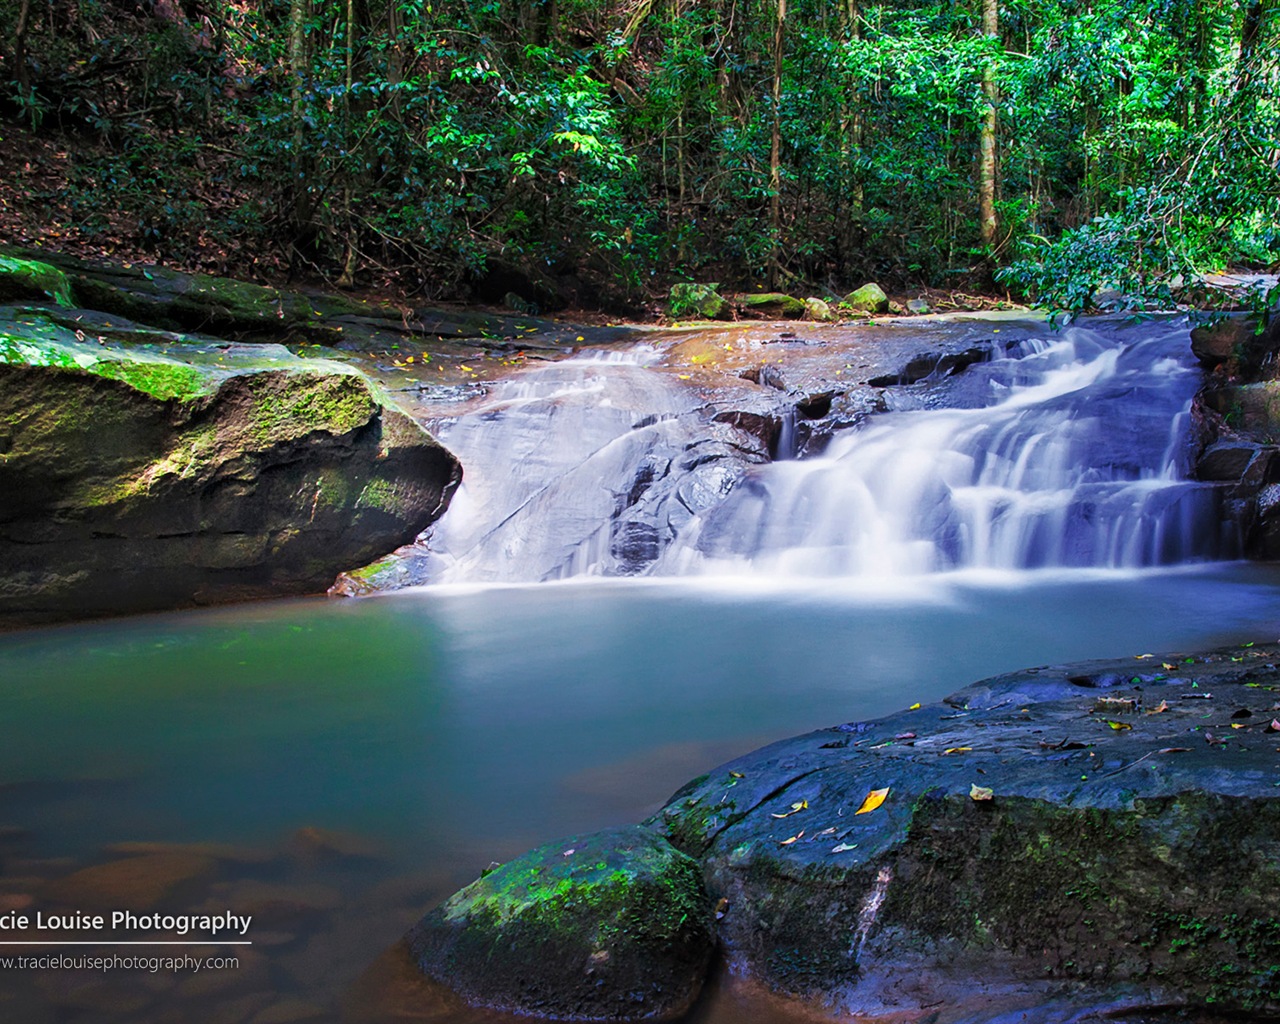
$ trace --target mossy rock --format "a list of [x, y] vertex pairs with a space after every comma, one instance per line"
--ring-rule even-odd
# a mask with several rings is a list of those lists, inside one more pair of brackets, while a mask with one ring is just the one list
[[1272, 1015], [1280, 1009], [1280, 800], [1274, 785], [1274, 745], [1256, 733], [1275, 715], [1270, 687], [1280, 663], [1280, 645], [1249, 645], [1185, 662], [1184, 656], [1154, 657], [1156, 672], [1131, 660], [1029, 670], [976, 684], [934, 705], [783, 741], [731, 762], [686, 786], [651, 823], [687, 852], [702, 859], [709, 896], [725, 903], [719, 934], [730, 962], [776, 991], [822, 1002], [840, 1012], [866, 1012], [890, 999], [907, 1016], [946, 1003], [955, 1019], [979, 1019], [997, 992], [1006, 1010], [1038, 1011], [1050, 992], [1068, 992], [1076, 1011], [1117, 1004], [1139, 989], [1148, 1000]]
[[324, 590], [338, 573], [409, 542], [442, 512], [461, 475], [456, 461], [419, 425], [383, 403], [363, 376], [334, 362], [298, 359], [279, 346], [188, 345], [177, 343], [165, 349], [125, 346], [115, 337], [76, 332], [32, 311], [0, 314], [0, 625], [15, 625]]
[[702, 885], [699, 865], [647, 828], [627, 827], [574, 837], [539, 848], [481, 877], [428, 914], [408, 935], [409, 948], [422, 971], [475, 1005], [559, 1019], [613, 1021], [672, 1019], [684, 1013], [699, 993], [714, 945], [711, 909]]
[[60, 306], [69, 307], [75, 304], [70, 283], [63, 272], [50, 264], [36, 260], [0, 255], [0, 301], [7, 301], [27, 299], [51, 299]]
[[867, 283], [846, 295], [843, 300], [843, 304], [863, 312], [880, 313], [888, 311], [889, 307], [889, 298], [877, 283]]
[[799, 319], [806, 315], [806, 305], [805, 301], [783, 293], [771, 292], [741, 294], [736, 297], [737, 303], [746, 311], [760, 315], [785, 319]]
[[830, 322], [837, 319], [829, 303], [818, 297], [809, 297], [804, 300], [806, 318], [818, 322]]
[[668, 301], [668, 313], [672, 318], [714, 320], [727, 315], [729, 308], [728, 303], [717, 291], [718, 283], [699, 284], [688, 282], [680, 282], [671, 286]]

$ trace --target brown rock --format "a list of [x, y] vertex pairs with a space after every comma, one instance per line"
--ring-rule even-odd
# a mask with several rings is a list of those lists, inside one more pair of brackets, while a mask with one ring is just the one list
[[127, 858], [86, 868], [47, 884], [40, 895], [46, 900], [58, 905], [85, 911], [102, 911], [125, 909], [141, 913], [158, 909], [165, 904], [173, 904], [214, 874], [217, 863], [211, 858], [192, 854], [170, 853]]
[[312, 1021], [326, 1016], [326, 1010], [318, 1005], [298, 999], [287, 999], [265, 1008], [252, 1017], [250, 1024], [300, 1024], [305, 1021]]

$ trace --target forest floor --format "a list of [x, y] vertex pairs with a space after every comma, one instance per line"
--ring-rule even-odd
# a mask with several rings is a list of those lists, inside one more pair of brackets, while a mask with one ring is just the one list
[[[146, 241], [138, 216], [118, 207], [105, 210], [100, 202], [85, 210], [86, 170], [107, 153], [101, 145], [66, 136], [54, 138], [4, 120], [0, 126], [0, 246], [54, 250], [83, 259], [160, 266], [184, 272], [227, 276], [271, 286], [336, 291], [337, 285], [316, 270], [302, 276], [292, 271], [283, 246], [269, 246], [249, 254], [236, 247], [218, 223], [229, 220], [236, 204], [246, 198], [226, 189], [202, 189], [198, 198], [208, 215], [208, 230], [187, 231], [182, 238]], [[1018, 304], [1007, 292], [945, 290], [919, 286], [903, 289], [881, 282], [899, 307], [911, 299], [924, 299], [935, 312], [1016, 308]], [[585, 324], [652, 323], [665, 321], [666, 289], [657, 287], [625, 313], [615, 307], [558, 310], [554, 318]], [[401, 305], [422, 298], [409, 293], [391, 269], [368, 272], [355, 288], [341, 289], [354, 298]], [[482, 303], [432, 302], [432, 306], [512, 312]]]

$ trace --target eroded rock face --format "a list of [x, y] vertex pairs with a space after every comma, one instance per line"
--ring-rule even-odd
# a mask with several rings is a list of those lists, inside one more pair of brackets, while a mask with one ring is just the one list
[[1250, 647], [1190, 660], [1179, 657], [1030, 670], [977, 684], [939, 703], [873, 722], [852, 723], [772, 745], [711, 772], [683, 789], [654, 820], [677, 846], [702, 859], [710, 897], [724, 909], [719, 932], [732, 965], [778, 991], [857, 1013], [917, 1012], [946, 1004], [948, 1020], [1000, 1003], [1044, 1020], [1043, 1006], [1060, 997], [1079, 1007], [1168, 1001], [1258, 1013], [1280, 1008], [1280, 847], [1280, 799], [1274, 786], [1273, 692], [1280, 649]]
[[0, 625], [17, 625], [266, 596], [322, 592], [340, 570], [363, 563], [411, 539], [442, 512], [461, 475], [456, 460], [408, 417], [380, 403], [362, 376], [336, 364], [296, 358], [277, 346], [255, 346], [251, 355], [238, 358], [234, 346], [171, 345], [166, 352], [69, 337], [69, 330], [33, 314], [6, 322], [0, 343]]
[[558, 1019], [612, 1021], [673, 1019], [688, 1009], [699, 992], [714, 945], [711, 911], [696, 862], [647, 829], [638, 826], [604, 831], [545, 845], [486, 874], [427, 915], [408, 935], [409, 948], [422, 971], [476, 1005]]

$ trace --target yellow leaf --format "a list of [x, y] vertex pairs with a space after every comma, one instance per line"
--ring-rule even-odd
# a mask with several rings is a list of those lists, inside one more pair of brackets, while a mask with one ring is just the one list
[[677, 374], [678, 379], [685, 380], [691, 379], [691, 374]]
[[1238, 723], [1232, 723], [1231, 726], [1234, 729], [1243, 729], [1248, 727], [1244, 724]]
[[1118, 731], [1131, 730], [1132, 726], [1127, 723], [1108, 720], [1108, 724], [1111, 729]]
[[794, 843], [804, 835], [804, 830], [802, 830], [795, 835], [787, 839], [780, 842], [780, 845], [790, 845]]
[[973, 748], [966, 746], [947, 748], [943, 753], [947, 755], [971, 751]]
[[1166, 662], [1162, 662], [1162, 668], [1168, 671], [1175, 670], [1176, 666], [1173, 664]]
[[915, 710], [920, 708], [921, 704], [918, 702], [910, 706], [909, 710]]
[[862, 804], [855, 813], [858, 814], [867, 813], [873, 811], [882, 805], [890, 791], [889, 787], [872, 790], [868, 793]]
[[408, 356], [405, 361], [408, 364], [412, 364], [415, 360], [415, 356]]
[[1136, 660], [1141, 660], [1148, 659], [1153, 657], [1153, 654], [1147, 653], [1133, 656]]
[[736, 779], [740, 779], [744, 778], [743, 773], [735, 771], [730, 771], [729, 774], [732, 777]]
[[775, 818], [785, 818], [808, 808], [807, 800], [791, 804], [791, 809], [787, 812], [780, 814], [771, 814]]
[[970, 798], [975, 801], [991, 801], [993, 798], [993, 789], [979, 786], [975, 783], [971, 783]]
[[474, 372], [472, 367], [465, 365], [460, 365], [460, 369], [465, 372]]

